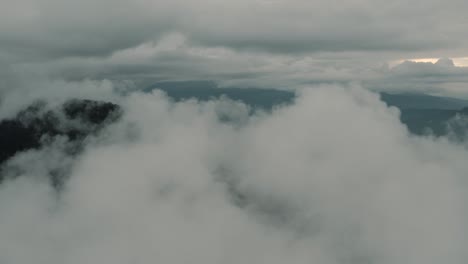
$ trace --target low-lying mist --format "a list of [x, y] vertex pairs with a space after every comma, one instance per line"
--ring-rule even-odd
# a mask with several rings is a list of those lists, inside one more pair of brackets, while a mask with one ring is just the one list
[[[294, 103], [276, 107], [271, 111], [257, 111], [253, 115], [247, 105], [222, 98], [204, 102], [193, 100], [175, 102], [160, 91], [112, 97], [123, 109], [120, 119], [85, 139], [82, 151], [74, 156], [66, 153], [67, 137], [59, 137], [40, 148], [18, 153], [5, 164], [2, 173], [7, 176], [0, 186], [0, 263], [71, 264], [93, 263], [112, 264], [123, 263], [208, 264], [233, 263], [400, 264], [465, 263], [468, 256], [467, 245], [468, 152], [463, 143], [447, 139], [412, 135], [400, 121], [398, 109], [388, 106], [375, 94], [360, 88], [323, 86], [299, 91]], [[50, 172], [65, 167], [66, 181], [59, 190], [48, 181]]]

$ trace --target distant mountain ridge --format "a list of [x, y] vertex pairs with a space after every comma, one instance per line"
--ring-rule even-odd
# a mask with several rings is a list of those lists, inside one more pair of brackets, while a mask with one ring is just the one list
[[[145, 93], [154, 90], [160, 90], [165, 92], [168, 96], [177, 101], [193, 98], [200, 100], [208, 100], [213, 98], [217, 98], [223, 95], [233, 100], [238, 100], [252, 106], [272, 106], [276, 104], [289, 103], [295, 98], [295, 93], [291, 91], [275, 89], [240, 87], [242, 88], [230, 88], [220, 87], [213, 81], [198, 80], [194, 81], [170, 81], [158, 82], [144, 89]], [[432, 109], [459, 110], [468, 106], [468, 100], [448, 97], [436, 96], [419, 93], [394, 93], [380, 92], [381, 100], [390, 106], [394, 106], [403, 109]]]
[[[431, 133], [438, 136], [447, 134], [447, 123], [458, 115], [464, 116], [468, 116], [468, 100], [454, 98], [434, 96], [425, 94], [407, 93], [394, 94], [381, 92], [380, 94], [381, 100], [390, 106], [394, 106], [400, 109], [401, 113], [400, 119], [402, 123], [406, 125], [411, 133], [419, 135]], [[192, 98], [202, 101], [218, 98], [224, 96], [233, 100], [241, 101], [254, 108], [259, 108], [269, 110], [277, 105], [286, 104], [293, 102], [296, 96], [294, 92], [290, 91], [272, 89], [248, 88], [228, 88], [218, 87], [214, 81], [175, 81], [173, 82], [163, 82], [157, 83], [144, 90], [148, 92], [156, 89], [163, 91], [171, 98], [176, 101], [184, 100]]]
[[160, 90], [166, 93], [171, 98], [176, 101], [191, 99], [196, 99], [202, 101], [206, 101], [212, 99], [216, 99], [224, 96], [232, 100], [240, 101], [254, 108], [260, 108], [266, 110], [270, 110], [275, 106], [283, 104], [288, 104], [292, 102], [296, 96], [294, 92], [274, 89], [246, 88], [228, 88], [218, 87], [215, 82], [207, 81], [182, 81], [180, 82], [163, 82], [157, 83], [144, 90], [147, 92], [154, 90]]
[[[71, 99], [58, 107], [52, 108], [48, 108], [47, 103], [42, 101], [38, 101], [19, 112], [14, 118], [0, 120], [0, 183], [4, 180], [4, 176], [2, 172], [3, 167], [8, 160], [19, 153], [30, 150], [39, 149], [50, 143], [59, 137], [67, 139], [67, 148], [64, 154], [69, 155], [73, 155], [80, 152], [83, 146], [83, 142], [88, 136], [99, 133], [105, 126], [118, 120], [122, 114], [122, 109], [117, 105], [112, 103], [97, 101]], [[54, 186], [60, 186], [63, 179], [63, 173], [51, 172], [50, 179]]]
[[410, 93], [406, 93], [394, 94], [381, 92], [380, 94], [381, 100], [387, 103], [388, 105], [397, 107], [401, 109], [435, 109], [454, 110], [458, 110], [468, 106], [468, 100], [446, 97], [442, 97], [423, 94]]
[[456, 124], [452, 121], [459, 117], [468, 117], [468, 100], [445, 97], [441, 97], [422, 94], [407, 93], [397, 94], [381, 93], [381, 98], [387, 105], [399, 108], [401, 113], [400, 118], [401, 122], [406, 125], [409, 131], [414, 134], [420, 135], [431, 134], [437, 136], [441, 136], [449, 134], [456, 137], [461, 138], [466, 137], [467, 131], [463, 124]]

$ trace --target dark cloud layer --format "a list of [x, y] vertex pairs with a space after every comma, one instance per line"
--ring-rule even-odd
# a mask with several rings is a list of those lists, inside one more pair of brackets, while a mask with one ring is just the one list
[[281, 52], [373, 50], [418, 50], [446, 48], [465, 44], [467, 40], [462, 37], [464, 17], [462, 11], [467, 4], [463, 1], [436, 1], [408, 4], [402, 1], [349, 1], [345, 2], [333, 1], [263, 1], [259, 0], [247, 1], [214, 1], [210, 0], [196, 1], [84, 1], [76, 2], [47, 0], [33, 1], [24, 0], [12, 2], [4, 0], [2, 4], [2, 46], [20, 49], [38, 49], [57, 55], [88, 55], [107, 54], [115, 50], [136, 45], [152, 38], [158, 38], [162, 33], [179, 32], [200, 43], [208, 45], [212, 44], [234, 48], [257, 48], [261, 50], [276, 50]]

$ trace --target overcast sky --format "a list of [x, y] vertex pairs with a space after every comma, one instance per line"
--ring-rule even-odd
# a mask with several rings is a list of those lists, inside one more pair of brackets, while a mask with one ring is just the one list
[[[211, 79], [227, 85], [269, 87], [288, 89], [324, 82], [357, 82], [374, 89], [415, 90], [425, 92], [466, 96], [467, 68], [457, 67], [468, 64], [461, 58], [468, 57], [468, 37], [466, 33], [468, 2], [461, 0], [400, 1], [362, 0], [339, 1], [331, 0], [244, 0], [234, 1], [212, 0], [178, 0], [170, 1], [154, 0], [118, 1], [102, 0], [65, 1], [53, 0], [0, 0], [0, 59], [3, 71], [18, 75], [39, 75], [54, 79], [76, 80], [87, 79], [97, 80], [130, 81], [140, 88], [158, 80], [197, 79]], [[395, 70], [390, 68], [405, 60], [422, 58], [455, 58], [455, 65], [429, 65], [407, 64]], [[426, 74], [437, 72], [438, 79], [427, 78]], [[389, 80], [398, 80], [389, 85]]]
[[[150, 0], [97, 0], [70, 1], [48, 0], [0, 0], [0, 61], [4, 72], [10, 71], [7, 75], [38, 75], [53, 79], [80, 80], [85, 79], [133, 82], [138, 88], [159, 80], [213, 79], [224, 85], [270, 87], [288, 89], [324, 82], [358, 82], [371, 89], [407, 90], [466, 97], [467, 68], [457, 67], [467, 63], [461, 58], [468, 57], [468, 37], [466, 33], [468, 2], [460, 0], [401, 1], [363, 0], [338, 1], [334, 0], [240, 0], [236, 1], [216, 0], [176, 0], [172, 1]], [[408, 64], [392, 68], [405, 60], [422, 58], [455, 58], [455, 65]], [[435, 71], [438, 76], [429, 78]]]

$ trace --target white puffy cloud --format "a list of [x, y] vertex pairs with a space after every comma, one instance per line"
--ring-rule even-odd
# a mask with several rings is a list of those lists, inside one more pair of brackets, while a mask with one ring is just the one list
[[[172, 103], [160, 93], [131, 95], [122, 99], [125, 115], [121, 121], [111, 126], [99, 137], [90, 140], [84, 152], [74, 160], [68, 183], [58, 196], [42, 179], [40, 171], [28, 160], [48, 160], [47, 165], [60, 164], [60, 155], [45, 155], [40, 151], [21, 154], [13, 162], [24, 170], [25, 176], [5, 182], [0, 186], [0, 263], [146, 263], [151, 262], [174, 263], [364, 263], [463, 263], [466, 258], [466, 166], [467, 150], [446, 140], [410, 136], [398, 119], [398, 111], [380, 102], [377, 96], [357, 87], [344, 88], [328, 86], [304, 90], [293, 105], [249, 117], [244, 105], [224, 101]], [[219, 114], [230, 114], [242, 122], [234, 125], [218, 120]]]

